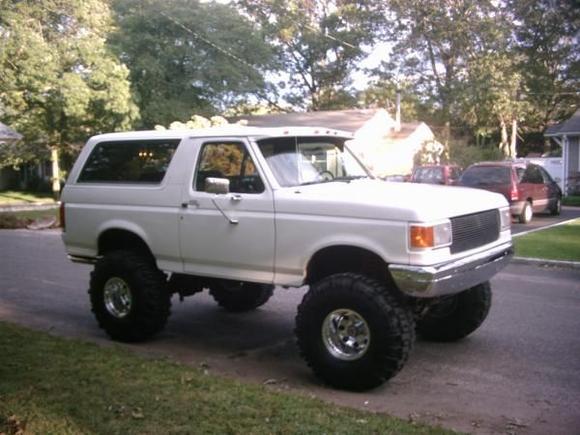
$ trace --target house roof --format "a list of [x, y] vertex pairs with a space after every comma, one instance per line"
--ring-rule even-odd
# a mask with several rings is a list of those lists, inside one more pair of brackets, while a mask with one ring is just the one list
[[548, 127], [544, 133], [545, 136], [552, 136], [575, 135], [580, 135], [580, 108], [569, 119], [559, 124]]
[[0, 122], [0, 141], [5, 140], [20, 140], [23, 136], [17, 132], [4, 124]]
[[[263, 127], [278, 127], [291, 125], [295, 126], [316, 127], [324, 126], [330, 128], [354, 133], [362, 127], [380, 111], [385, 109], [353, 109], [351, 110], [319, 111], [313, 112], [300, 112], [245, 116], [238, 116], [229, 118], [230, 122], [236, 122], [242, 120], [247, 120], [248, 126]], [[407, 137], [416, 130], [420, 123], [401, 123], [401, 131], [392, 134], [395, 136], [402, 137]]]

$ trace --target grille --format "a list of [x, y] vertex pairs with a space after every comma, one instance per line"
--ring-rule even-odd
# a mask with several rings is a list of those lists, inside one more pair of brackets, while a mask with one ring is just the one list
[[454, 254], [479, 247], [492, 242], [498, 239], [499, 235], [500, 222], [498, 210], [491, 210], [483, 212], [477, 213], [451, 218], [453, 240], [449, 251]]

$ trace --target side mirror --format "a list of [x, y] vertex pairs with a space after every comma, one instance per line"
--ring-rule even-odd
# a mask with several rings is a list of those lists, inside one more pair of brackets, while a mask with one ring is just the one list
[[225, 194], [229, 193], [230, 180], [225, 178], [217, 178], [209, 177], [205, 179], [205, 192], [209, 193], [220, 194]]

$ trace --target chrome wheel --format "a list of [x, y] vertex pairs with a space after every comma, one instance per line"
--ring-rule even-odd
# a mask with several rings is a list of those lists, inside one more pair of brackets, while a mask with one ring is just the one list
[[104, 303], [107, 310], [111, 315], [117, 318], [124, 318], [130, 313], [132, 304], [132, 296], [130, 288], [126, 281], [118, 277], [112, 277], [105, 282], [104, 289]]
[[367, 351], [370, 345], [371, 335], [368, 325], [364, 318], [356, 312], [348, 309], [338, 309], [330, 313], [325, 319], [322, 326], [322, 336], [326, 349], [335, 357], [342, 360], [351, 361], [361, 358]]

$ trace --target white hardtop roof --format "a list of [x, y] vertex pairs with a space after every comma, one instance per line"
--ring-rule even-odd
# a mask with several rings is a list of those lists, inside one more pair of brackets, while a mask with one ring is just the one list
[[334, 136], [349, 139], [353, 138], [352, 133], [323, 127], [284, 127], [268, 128], [250, 127], [235, 125], [224, 126], [201, 129], [179, 130], [159, 130], [137, 131], [114, 133], [108, 133], [95, 136], [90, 139], [95, 141], [112, 140], [163, 139], [178, 139], [198, 137], [253, 137], [257, 138], [270, 137], [299, 136]]

